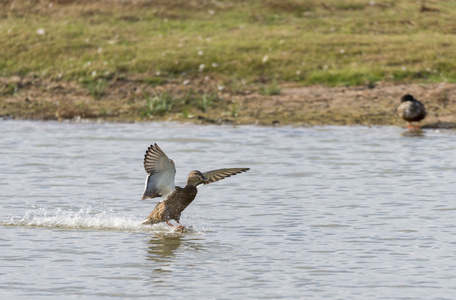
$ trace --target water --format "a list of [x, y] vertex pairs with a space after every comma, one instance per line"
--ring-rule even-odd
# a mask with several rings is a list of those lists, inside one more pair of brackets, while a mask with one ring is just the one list
[[[147, 298], [179, 299], [290, 298], [344, 299], [453, 299], [456, 292], [456, 201], [456, 136], [454, 131], [425, 131], [419, 135], [404, 135], [404, 129], [392, 127], [332, 127], [292, 128], [200, 126], [166, 123], [113, 124], [0, 121], [0, 299], [40, 299], [59, 298], [106, 299]], [[181, 222], [191, 228], [180, 233], [162, 224], [151, 226], [139, 225], [155, 206], [156, 200], [140, 201], [145, 177], [142, 161], [146, 148], [155, 141], [177, 165], [176, 183], [182, 186], [189, 171], [196, 169], [203, 171], [225, 167], [251, 167], [250, 171], [200, 188], [196, 200], [184, 211]]]

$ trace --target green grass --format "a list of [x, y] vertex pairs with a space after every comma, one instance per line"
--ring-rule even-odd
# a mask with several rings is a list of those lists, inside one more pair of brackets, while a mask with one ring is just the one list
[[166, 113], [170, 112], [173, 107], [175, 100], [174, 96], [167, 92], [163, 93], [150, 95], [146, 93], [144, 94], [145, 100], [138, 114], [143, 118], [150, 118], [154, 116], [160, 116]]
[[[454, 21], [456, 17], [456, 1], [425, 1], [426, 5], [437, 10], [421, 12], [419, 1], [412, 0], [398, 1], [335, 0], [319, 1], [292, 0], [210, 1], [137, 1], [135, 5], [127, 2], [114, 2], [107, 6], [96, 1], [56, 1], [51, 8], [48, 3], [9, 0], [1, 3], [0, 30], [0, 76], [40, 76], [65, 80], [84, 80], [94, 74], [111, 78], [118, 76], [139, 77], [152, 85], [162, 85], [171, 79], [203, 78], [207, 76], [224, 84], [243, 81], [266, 85], [275, 82], [296, 82], [303, 85], [318, 84], [333, 85], [363, 85], [378, 81], [425, 82], [456, 82], [456, 45]], [[95, 99], [102, 96], [107, 81], [90, 80], [87, 87]], [[42, 28], [45, 34], [36, 33]], [[236, 83], [231, 88], [238, 89]]]
[[0, 95], [16, 95], [16, 94], [18, 90], [18, 85], [15, 83], [8, 83], [3, 86], [0, 86]]
[[259, 90], [260, 94], [268, 96], [273, 95], [278, 95], [281, 93], [281, 89], [279, 85], [275, 79], [272, 83], [265, 85], [261, 85], [259, 88]]
[[93, 99], [97, 100], [101, 98], [103, 96], [104, 92], [108, 85], [106, 79], [102, 78], [94, 78], [92, 79], [88, 79], [80, 80], [82, 86], [86, 88], [90, 93], [92, 95]]
[[219, 101], [218, 95], [215, 93], [212, 94], [204, 93], [201, 97], [197, 102], [197, 106], [202, 112], [206, 112], [207, 109], [213, 107], [214, 107], [215, 103]]
[[154, 116], [162, 116], [168, 113], [179, 113], [187, 118], [197, 112], [206, 112], [210, 109], [215, 107], [221, 101], [216, 93], [202, 93], [191, 90], [186, 92], [176, 93], [172, 91], [166, 91], [159, 93], [154, 93], [151, 95], [144, 93], [144, 99], [140, 100], [141, 104], [139, 111], [139, 115], [143, 118], [151, 118]]

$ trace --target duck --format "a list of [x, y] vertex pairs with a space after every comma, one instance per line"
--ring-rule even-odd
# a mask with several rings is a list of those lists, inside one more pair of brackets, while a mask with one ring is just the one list
[[[176, 170], [174, 161], [168, 157], [162, 149], [155, 143], [149, 146], [144, 157], [144, 167], [147, 174], [144, 191], [141, 200], [150, 198], [161, 197], [162, 199], [148, 216], [142, 223], [144, 225], [151, 225], [164, 222], [171, 227], [180, 229], [185, 227], [180, 224], [180, 218], [182, 213], [188, 205], [192, 203], [196, 196], [198, 191], [197, 187], [202, 184], [206, 185], [223, 179], [249, 170], [251, 168], [229, 168], [219, 169], [203, 172], [196, 170], [191, 171], [188, 176], [186, 184], [183, 188], [175, 185], [175, 178]], [[179, 226], [173, 225], [170, 221], [174, 220]]]
[[419, 101], [409, 94], [405, 94], [401, 99], [401, 103], [397, 109], [397, 112], [400, 117], [406, 121], [408, 125], [407, 129], [419, 129], [421, 126], [412, 126], [411, 122], [419, 122], [424, 119], [426, 115], [426, 111], [423, 103]]

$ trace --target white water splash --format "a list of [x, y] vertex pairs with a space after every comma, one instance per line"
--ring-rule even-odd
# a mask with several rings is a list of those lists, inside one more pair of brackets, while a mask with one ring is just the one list
[[144, 225], [140, 224], [142, 220], [134, 216], [122, 216], [110, 211], [93, 212], [91, 208], [80, 209], [79, 211], [65, 211], [60, 209], [52, 210], [41, 208], [36, 208], [26, 212], [24, 216], [11, 216], [4, 221], [0, 222], [1, 225], [6, 226], [44, 227], [47, 228], [72, 229], [93, 230], [121, 231], [150, 233], [151, 232], [171, 233], [176, 230], [165, 224]]

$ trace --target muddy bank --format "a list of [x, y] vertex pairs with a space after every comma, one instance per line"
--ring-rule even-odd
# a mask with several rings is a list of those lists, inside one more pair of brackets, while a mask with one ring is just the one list
[[[395, 111], [403, 94], [410, 93], [425, 104], [428, 114], [422, 124], [423, 128], [456, 128], [456, 84], [401, 84], [381, 83], [368, 87], [333, 87], [314, 86], [304, 87], [281, 82], [279, 91], [275, 91], [275, 95], [260, 94], [261, 86], [246, 86], [235, 90], [203, 79], [197, 79], [184, 83], [177, 81], [159, 85], [154, 85], [138, 79], [116, 79], [109, 82], [101, 82], [102, 87], [88, 87], [76, 82], [66, 82], [33, 78], [0, 78], [0, 116], [5, 118], [41, 120], [59, 120], [79, 118], [123, 122], [165, 120], [198, 123], [278, 125], [387, 125], [404, 126], [405, 122], [398, 118]], [[166, 94], [170, 99], [162, 98]]]

